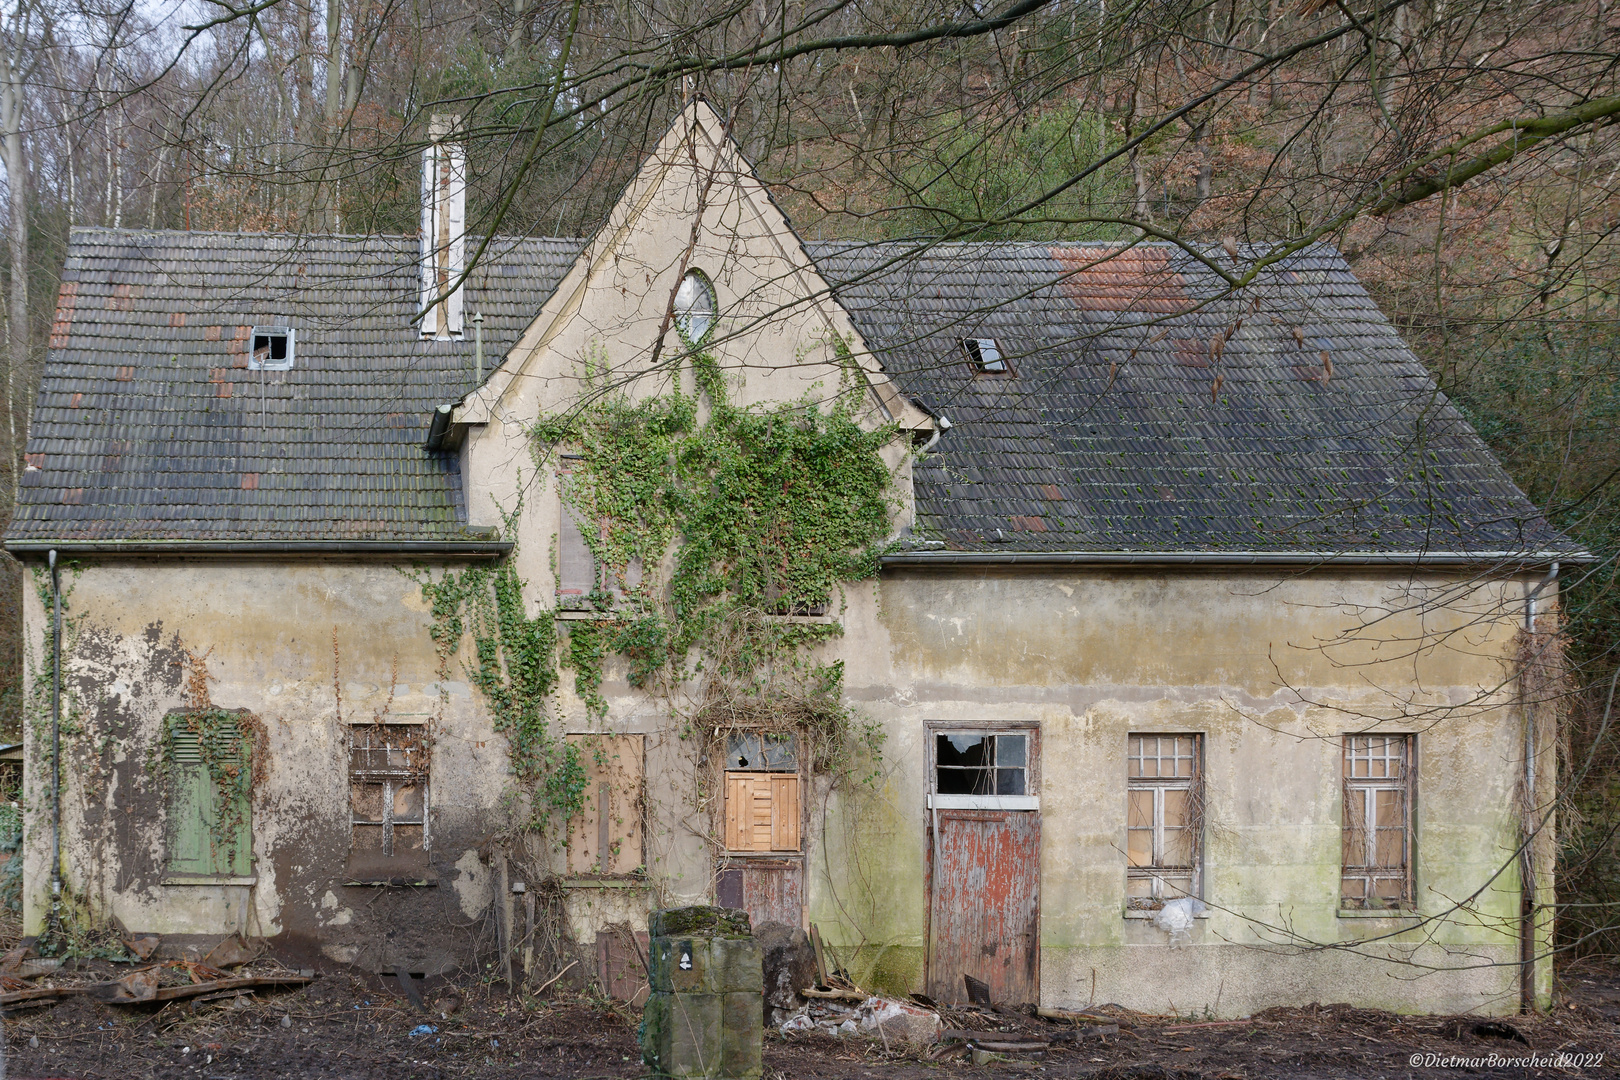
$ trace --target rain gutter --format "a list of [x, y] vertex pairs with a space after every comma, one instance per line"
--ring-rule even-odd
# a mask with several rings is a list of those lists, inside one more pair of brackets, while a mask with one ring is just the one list
[[484, 560], [498, 559], [510, 553], [514, 543], [502, 540], [362, 541], [328, 540], [275, 541], [218, 541], [189, 539], [165, 541], [57, 541], [9, 540], [4, 543], [5, 550], [17, 557], [44, 555], [53, 550], [61, 557], [184, 555], [442, 555]]
[[1231, 567], [1244, 566], [1311, 567], [1498, 567], [1509, 565], [1518, 568], [1549, 566], [1558, 563], [1590, 563], [1598, 560], [1588, 551], [1578, 549], [1553, 551], [1281, 551], [1180, 551], [1158, 552], [1099, 551], [1060, 552], [936, 551], [901, 551], [882, 556], [879, 563], [885, 568], [988, 566], [1182, 567], [1187, 566]]

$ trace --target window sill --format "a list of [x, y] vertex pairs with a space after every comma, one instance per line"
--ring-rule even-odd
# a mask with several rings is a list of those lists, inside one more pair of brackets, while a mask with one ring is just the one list
[[437, 877], [416, 875], [418, 876], [402, 876], [387, 878], [380, 877], [348, 878], [340, 883], [345, 887], [375, 888], [380, 887], [434, 887], [438, 885]]
[[[1150, 920], [1158, 913], [1158, 909], [1126, 909], [1123, 913], [1124, 918], [1130, 920]], [[1192, 916], [1198, 920], [1205, 920], [1210, 918], [1210, 912], [1206, 910]]]
[[1014, 796], [931, 794], [928, 798], [928, 808], [935, 809], [998, 810], [1039, 810], [1039, 797], [1030, 795]]
[[1336, 913], [1337, 918], [1360, 919], [1384, 919], [1419, 920], [1423, 918], [1421, 914], [1413, 910], [1407, 909], [1347, 909], [1341, 908]]
[[642, 876], [624, 877], [597, 877], [581, 876], [562, 879], [562, 886], [566, 889], [644, 889], [650, 887], [648, 881]]
[[173, 874], [165, 874], [160, 884], [174, 886], [217, 886], [221, 885], [242, 886], [252, 886], [257, 884], [257, 874], [241, 875]]

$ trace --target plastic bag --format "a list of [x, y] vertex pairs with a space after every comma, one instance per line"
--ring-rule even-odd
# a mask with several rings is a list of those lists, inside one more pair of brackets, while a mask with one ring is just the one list
[[1190, 896], [1166, 902], [1152, 917], [1153, 924], [1169, 935], [1171, 942], [1190, 941], [1190, 931], [1197, 916], [1206, 910], [1206, 905], [1200, 900]]

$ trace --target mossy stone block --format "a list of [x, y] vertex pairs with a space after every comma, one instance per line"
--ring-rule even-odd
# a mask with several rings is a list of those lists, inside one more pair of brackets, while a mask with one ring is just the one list
[[650, 938], [696, 936], [751, 936], [751, 927], [748, 913], [744, 910], [702, 905], [654, 911], [649, 918], [649, 934]]
[[652, 939], [649, 949], [650, 988], [655, 992], [698, 993], [763, 992], [763, 974], [761, 949], [753, 938], [735, 938], [672, 937]]
[[730, 1080], [759, 1077], [762, 1073], [763, 1016], [762, 995], [759, 991], [726, 993], [723, 997], [721, 1066], [724, 1076]]
[[718, 995], [653, 993], [644, 1008], [641, 1030], [643, 1060], [655, 1076], [697, 1080], [725, 1077], [723, 1059], [724, 1038], [723, 1023], [724, 999]]

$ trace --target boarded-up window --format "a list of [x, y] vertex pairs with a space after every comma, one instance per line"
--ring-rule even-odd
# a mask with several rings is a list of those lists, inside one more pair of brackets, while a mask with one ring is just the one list
[[753, 731], [734, 731], [727, 736], [724, 821], [726, 849], [741, 853], [799, 852], [801, 811], [797, 741], [792, 735]]
[[354, 882], [404, 884], [422, 880], [428, 867], [429, 827], [428, 819], [430, 754], [426, 725], [361, 723], [350, 726], [350, 782], [352, 845], [347, 877]]
[[577, 751], [587, 779], [580, 811], [571, 819], [567, 854], [568, 872], [577, 875], [626, 875], [643, 867], [643, 817], [644, 735], [575, 734], [566, 738]]
[[588, 609], [605, 602], [609, 595], [615, 602], [642, 584], [643, 572], [641, 560], [632, 558], [627, 566], [617, 569], [603, 566], [596, 558], [590, 546], [591, 530], [598, 527], [585, 519], [568, 497], [568, 486], [576, 458], [565, 457], [558, 474], [559, 516], [557, 563], [557, 591], [560, 607], [571, 610]]
[[1133, 734], [1128, 736], [1127, 771], [1127, 906], [1132, 909], [1157, 909], [1170, 899], [1199, 895], [1202, 803], [1201, 736], [1194, 734], [1161, 735]]
[[183, 715], [175, 714], [169, 720], [170, 758], [172, 764], [169, 827], [170, 836], [168, 870], [172, 875], [245, 876], [251, 873], [252, 862], [250, 794], [248, 784], [221, 783], [209, 768], [235, 769], [239, 777], [252, 768], [248, 744], [235, 720], [221, 720], [201, 730], [187, 724]]
[[727, 772], [726, 777], [726, 847], [733, 852], [797, 852], [800, 848], [800, 813], [799, 778], [797, 774], [770, 774]]
[[1405, 735], [1353, 735], [1343, 738], [1343, 856], [1342, 907], [1354, 909], [1380, 909], [1410, 907], [1413, 901], [1411, 812], [1415, 771], [1412, 767], [1413, 739]]

